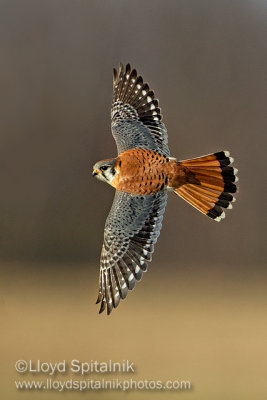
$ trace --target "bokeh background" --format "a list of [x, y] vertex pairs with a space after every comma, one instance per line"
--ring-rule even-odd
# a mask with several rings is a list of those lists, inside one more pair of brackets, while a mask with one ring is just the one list
[[[36, 392], [16, 391], [13, 380], [21, 378], [14, 369], [16, 359], [52, 361], [69, 360], [132, 360], [136, 367], [135, 379], [188, 379], [194, 388], [186, 392], [130, 392], [127, 398], [204, 399], [263, 399], [266, 394], [267, 342], [266, 240], [263, 221], [266, 201], [266, 68], [267, 2], [263, 0], [159, 0], [42, 0], [0, 0], [0, 136], [1, 218], [0, 241], [1, 284], [1, 390], [4, 399], [65, 398], [121, 399], [124, 393], [110, 391], [79, 393]], [[92, 166], [97, 160], [117, 155], [110, 131], [110, 106], [112, 94], [112, 69], [121, 62], [132, 64], [157, 93], [168, 130], [171, 151], [179, 160], [226, 149], [230, 150], [239, 171], [240, 188], [236, 203], [223, 222], [217, 224], [206, 218], [176, 196], [170, 194], [161, 236], [157, 245], [153, 262], [143, 280], [111, 316], [99, 315], [95, 302], [98, 285], [98, 263], [103, 237], [103, 228], [114, 194], [113, 189], [91, 178]]]

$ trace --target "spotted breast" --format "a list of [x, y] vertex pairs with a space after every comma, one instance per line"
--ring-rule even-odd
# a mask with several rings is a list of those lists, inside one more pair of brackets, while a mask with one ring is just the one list
[[172, 159], [153, 150], [137, 148], [127, 150], [119, 154], [115, 167], [117, 173], [111, 183], [117, 190], [137, 194], [144, 194], [148, 195], [164, 189], [166, 187], [177, 187], [183, 185], [187, 180], [187, 169]]

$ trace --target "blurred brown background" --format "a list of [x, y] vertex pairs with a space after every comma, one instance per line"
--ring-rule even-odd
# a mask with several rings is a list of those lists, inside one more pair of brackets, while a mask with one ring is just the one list
[[[266, 388], [266, 249], [264, 231], [266, 169], [265, 164], [266, 131], [267, 3], [263, 0], [222, 1], [216, 0], [170, 1], [142, 0], [63, 0], [0, 0], [0, 111], [0, 133], [1, 224], [0, 237], [2, 340], [2, 376], [6, 382], [2, 388], [6, 399], [37, 397], [58, 398], [58, 393], [15, 392], [13, 380], [18, 377], [13, 366], [16, 359], [70, 360], [79, 357], [84, 360], [132, 359], [138, 367], [137, 379], [189, 379], [195, 388], [189, 392], [164, 392], [164, 398], [263, 399]], [[98, 316], [94, 303], [98, 284], [98, 262], [101, 249], [104, 223], [114, 195], [113, 189], [92, 179], [91, 168], [97, 160], [116, 155], [116, 148], [110, 132], [110, 106], [112, 94], [112, 69], [121, 62], [133, 64], [158, 96], [169, 134], [171, 153], [181, 160], [225, 149], [230, 150], [239, 171], [240, 189], [234, 208], [220, 224], [210, 221], [176, 196], [170, 195], [162, 231], [150, 269], [136, 288], [110, 317]], [[87, 397], [113, 399], [125, 395], [117, 392], [86, 393]], [[162, 393], [130, 392], [129, 398], [162, 397]], [[64, 393], [67, 398], [78, 398], [82, 393]]]

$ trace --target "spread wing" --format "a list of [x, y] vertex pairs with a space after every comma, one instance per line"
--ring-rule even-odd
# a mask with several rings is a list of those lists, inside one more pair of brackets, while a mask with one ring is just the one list
[[128, 63], [125, 68], [121, 63], [118, 74], [114, 68], [113, 91], [113, 99], [111, 111], [111, 123], [112, 133], [116, 142], [119, 153], [128, 149], [137, 147], [142, 148], [146, 148], [157, 151], [167, 156], [171, 156], [168, 146], [168, 139], [166, 127], [161, 121], [162, 117], [158, 102], [155, 98], [154, 92], [150, 90], [148, 84], [143, 82], [142, 76], [137, 76], [136, 70], [131, 68]]
[[99, 291], [97, 303], [101, 302], [100, 313], [107, 307], [107, 312], [109, 315], [113, 308], [117, 307], [121, 299], [125, 298], [128, 291], [133, 289], [136, 281], [141, 279], [143, 272], [147, 270], [147, 262], [151, 261], [155, 243], [159, 236], [167, 200], [167, 191], [158, 192], [153, 195], [137, 195], [116, 191], [112, 207], [105, 225], [104, 236], [104, 241], [102, 249], [100, 264], [100, 270]]

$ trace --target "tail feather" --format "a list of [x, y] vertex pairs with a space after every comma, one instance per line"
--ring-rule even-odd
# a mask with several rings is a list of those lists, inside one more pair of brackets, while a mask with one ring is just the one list
[[214, 220], [219, 221], [225, 217], [225, 214], [222, 208], [232, 209], [232, 204], [235, 200], [231, 193], [235, 193], [237, 188], [235, 183], [238, 181], [237, 174], [238, 170], [230, 165], [234, 160], [230, 157], [230, 153], [227, 151], [222, 151], [217, 153], [211, 154], [202, 157], [181, 161], [180, 164], [187, 169], [190, 176], [193, 174], [195, 182], [191, 180], [179, 187], [174, 189], [175, 193], [177, 194], [197, 209]]

